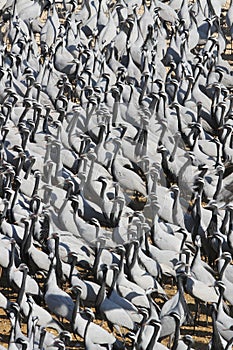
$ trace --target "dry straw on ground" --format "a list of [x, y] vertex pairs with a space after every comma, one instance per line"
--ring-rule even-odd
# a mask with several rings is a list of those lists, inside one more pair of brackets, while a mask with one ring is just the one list
[[[202, 306], [202, 311], [198, 325], [197, 325], [194, 334], [193, 331], [193, 326], [183, 326], [181, 329], [181, 335], [191, 334], [196, 342], [196, 349], [201, 350], [207, 350], [207, 345], [211, 338], [212, 329], [211, 318], [212, 317], [208, 317], [208, 327], [206, 324], [206, 317], [205, 308], [206, 307]], [[10, 332], [10, 322], [7, 316], [4, 311], [0, 309], [0, 343], [7, 348], [9, 340]], [[233, 58], [231, 50], [231, 44], [227, 29], [225, 23], [225, 17], [226, 11], [230, 4], [230, 0], [227, 0], [224, 8], [222, 12], [222, 25], [223, 29], [228, 41], [227, 49], [224, 55], [224, 58], [229, 61], [230, 64], [233, 64]], [[0, 279], [0, 290], [6, 297], [12, 301], [15, 301], [17, 296], [13, 293], [11, 288], [8, 288], [5, 277], [3, 275]], [[78, 338], [76, 340], [74, 337], [67, 349], [84, 349], [82, 339]], [[168, 297], [170, 297], [176, 293], [176, 288], [168, 281], [164, 288], [167, 293]], [[194, 306], [195, 306], [193, 298], [186, 294], [185, 297], [193, 314], [194, 314]], [[26, 322], [22, 322], [22, 330], [26, 335], [27, 329]], [[42, 22], [45, 22], [47, 17], [47, 12], [44, 12], [41, 19]], [[126, 338], [126, 348], [130, 349], [130, 341]], [[7, 32], [7, 23], [2, 29], [3, 34]], [[71, 331], [69, 323], [65, 323], [66, 328]], [[37, 43], [39, 44], [39, 34], [36, 35]], [[59, 4], [59, 13], [63, 14], [62, 13], [62, 9]], [[107, 328], [107, 324], [103, 324], [103, 327]], [[162, 343], [167, 344], [167, 339]], [[94, 322], [100, 323], [101, 321], [97, 320]], [[155, 299], [158, 303], [162, 301]]]

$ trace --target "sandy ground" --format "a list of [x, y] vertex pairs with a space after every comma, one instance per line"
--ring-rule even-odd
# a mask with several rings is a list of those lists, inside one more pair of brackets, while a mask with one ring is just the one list
[[[199, 350], [207, 350], [207, 345], [211, 339], [212, 329], [211, 317], [208, 315], [208, 326], [206, 320], [206, 310], [204, 305], [202, 305], [200, 318], [198, 324], [194, 330], [193, 326], [181, 326], [181, 336], [187, 334], [192, 335], [195, 341], [195, 348]], [[6, 347], [8, 346], [9, 339], [10, 335], [10, 322], [4, 310], [0, 309], [0, 344]], [[225, 8], [222, 13], [222, 21], [223, 29], [228, 41], [227, 49], [223, 57], [230, 62], [229, 63], [233, 65], [233, 59], [231, 47], [231, 43], [230, 38], [227, 32], [224, 19], [228, 7], [230, 3], [230, 0], [227, 0]], [[1, 277], [0, 280], [0, 290], [6, 297], [12, 301], [15, 301], [17, 295], [14, 294], [11, 289], [7, 286], [5, 278]], [[73, 338], [69, 345], [66, 349], [84, 349], [83, 343], [81, 338], [75, 339]], [[168, 283], [163, 286], [169, 298], [176, 293], [176, 288], [169, 283]], [[191, 311], [194, 316], [194, 312], [195, 304], [193, 298], [186, 294], [185, 297]], [[27, 334], [27, 327], [25, 322], [22, 322], [21, 327], [23, 333]], [[126, 337], [126, 349], [130, 349], [130, 341]], [[65, 328], [70, 331], [71, 331], [69, 323], [65, 323]], [[46, 21], [46, 13], [43, 13], [42, 21]], [[167, 345], [168, 339], [163, 340], [163, 344]], [[162, 305], [160, 299], [156, 299], [156, 301]], [[103, 327], [107, 328], [107, 324], [103, 324], [102, 323]], [[96, 323], [100, 323], [102, 321], [95, 320]], [[37, 34], [38, 41], [39, 43], [39, 37]], [[49, 330], [53, 333], [55, 331]]]
[[[208, 327], [206, 324], [206, 314], [204, 314], [205, 306], [204, 308], [204, 304], [201, 308], [202, 312], [198, 324], [195, 329], [195, 332], [193, 326], [181, 326], [181, 336], [188, 334], [192, 335], [195, 342], [196, 349], [203, 350], [207, 350], [207, 345], [211, 338], [212, 328], [211, 318], [208, 316]], [[0, 344], [6, 347], [9, 341], [10, 333], [10, 322], [4, 310], [0, 310], [0, 333], [1, 335]], [[80, 337], [77, 341], [74, 337], [67, 348], [68, 349], [84, 349], [82, 340]], [[0, 291], [11, 300], [15, 302], [17, 295], [13, 293], [11, 289], [4, 287], [0, 287]], [[176, 292], [176, 288], [169, 283], [167, 283], [164, 288], [169, 298], [173, 296]], [[186, 300], [193, 315], [195, 306], [193, 298], [186, 294], [185, 295]], [[26, 336], [27, 333], [27, 327], [26, 322], [22, 322], [21, 329]], [[126, 337], [126, 349], [130, 349], [130, 341]], [[163, 303], [161, 299], [154, 299], [161, 307]], [[65, 330], [71, 331], [68, 321], [65, 325]], [[167, 337], [162, 343], [167, 346], [169, 340]], [[99, 320], [95, 320], [95, 322], [100, 324], [102, 322]], [[103, 326], [106, 330], [107, 325], [103, 323]], [[52, 333], [56, 334], [56, 332], [50, 329]]]

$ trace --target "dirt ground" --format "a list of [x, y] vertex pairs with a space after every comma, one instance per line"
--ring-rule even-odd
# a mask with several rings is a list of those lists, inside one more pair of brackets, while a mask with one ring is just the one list
[[[206, 314], [204, 314], [205, 307], [202, 304], [201, 308], [202, 312], [198, 324], [195, 329], [195, 332], [193, 326], [181, 326], [181, 335], [191, 334], [195, 342], [195, 348], [199, 350], [207, 350], [207, 345], [211, 338], [212, 329], [211, 316], [208, 317], [208, 327], [206, 324]], [[7, 347], [9, 342], [10, 332], [11, 327], [10, 322], [4, 310], [0, 310], [0, 344]], [[84, 349], [83, 342], [81, 338], [77, 339], [73, 338], [69, 345], [65, 348], [70, 349]], [[16, 300], [17, 295], [13, 293], [11, 289], [4, 286], [0, 287], [0, 291], [7, 297], [12, 301]], [[176, 288], [169, 283], [168, 283], [163, 286], [169, 298], [173, 296], [176, 292]], [[195, 305], [193, 298], [186, 294], [185, 293], [185, 297], [193, 316], [194, 316]], [[22, 322], [21, 327], [22, 332], [26, 335], [27, 333], [27, 327], [26, 322]], [[130, 349], [130, 341], [126, 337], [126, 349]], [[71, 331], [68, 321], [65, 325], [65, 330]], [[163, 304], [161, 299], [155, 299], [159, 306]], [[167, 337], [162, 343], [167, 346], [169, 340]], [[101, 323], [101, 320], [95, 320], [96, 323]], [[54, 335], [57, 332], [49, 329]], [[104, 324], [103, 326], [106, 330], [107, 326], [108, 325]], [[5, 282], [0, 281], [5, 285]]]
[[[208, 344], [211, 338], [212, 330], [211, 316], [208, 316], [208, 326], [206, 320], [206, 310], [204, 305], [202, 305], [200, 318], [198, 324], [194, 330], [193, 326], [181, 326], [181, 336], [187, 334], [192, 335], [195, 341], [195, 348], [199, 350], [208, 350]], [[10, 322], [4, 310], [0, 309], [0, 344], [6, 347], [8, 346], [10, 334], [10, 329], [11, 327]], [[233, 60], [231, 48], [231, 43], [225, 26], [224, 21], [225, 12], [228, 7], [230, 3], [230, 0], [226, 1], [225, 11], [222, 12], [223, 16], [222, 21], [224, 32], [227, 37], [228, 41], [227, 49], [225, 53], [224, 58], [230, 62], [230, 64], [233, 64]], [[0, 278], [0, 290], [9, 300], [14, 301], [17, 296], [8, 287], [4, 278]], [[82, 339], [72, 339], [67, 349], [84, 349]], [[172, 286], [168, 281], [164, 286], [165, 291], [169, 297], [173, 296], [176, 292], [176, 287]], [[189, 295], [185, 295], [186, 300], [192, 313], [194, 314], [195, 304], [193, 299]], [[27, 330], [26, 322], [22, 322], [21, 326], [22, 331], [26, 334]], [[126, 339], [126, 348], [130, 350], [130, 343], [129, 339]], [[64, 325], [67, 330], [71, 331], [69, 323], [68, 322]], [[163, 340], [163, 344], [167, 345], [168, 339]], [[161, 300], [157, 299], [155, 300], [159, 303], [161, 303]], [[100, 321], [96, 320], [95, 322], [99, 323]], [[105, 324], [104, 327], [108, 327]]]
[[[199, 350], [207, 350], [209, 341], [211, 340], [212, 330], [212, 322], [209, 309], [208, 312], [204, 303], [200, 308], [200, 316], [196, 326], [190, 325], [182, 326], [180, 332], [181, 337], [188, 334], [192, 336], [195, 342], [195, 348]], [[7, 347], [9, 342], [11, 325], [9, 320], [4, 310], [0, 309], [0, 345]], [[7, 282], [4, 272], [0, 280], [0, 291], [11, 301], [16, 301], [17, 295], [7, 286]], [[163, 287], [169, 299], [177, 292], [177, 288], [173, 284], [171, 279], [167, 278], [164, 283]], [[84, 349], [83, 339], [79, 337], [77, 339], [73, 337], [66, 349], [76, 349], [80, 350]], [[185, 298], [192, 316], [194, 319], [195, 311], [195, 300], [185, 292]], [[93, 321], [101, 325], [110, 332], [106, 322], [97, 319]], [[27, 323], [22, 320], [21, 327], [22, 332], [26, 335], [27, 333]], [[126, 349], [130, 350], [132, 345], [130, 341], [126, 336], [125, 341]], [[69, 322], [64, 321], [64, 329], [72, 332]], [[156, 302], [161, 308], [164, 302], [161, 298], [155, 298]], [[63, 289], [72, 296], [68, 285], [65, 285]], [[170, 338], [166, 338], [161, 342], [167, 346]], [[51, 329], [47, 329], [52, 333], [57, 335], [56, 331]], [[116, 337], [122, 340], [119, 335], [115, 333]], [[85, 271], [78, 269], [81, 274]], [[88, 278], [88, 279], [92, 279], [91, 274]], [[208, 314], [208, 319], [206, 319], [206, 314]]]

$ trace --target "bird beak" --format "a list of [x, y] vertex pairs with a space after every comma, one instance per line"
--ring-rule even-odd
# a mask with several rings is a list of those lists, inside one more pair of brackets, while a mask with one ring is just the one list
[[[19, 156], [16, 156], [12, 159], [14, 160], [19, 159]], [[16, 134], [18, 134], [17, 132]]]

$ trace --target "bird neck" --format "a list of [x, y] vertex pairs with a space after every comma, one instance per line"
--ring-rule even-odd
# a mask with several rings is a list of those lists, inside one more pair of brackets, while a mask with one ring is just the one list
[[108, 291], [108, 294], [107, 295], [109, 299], [112, 293], [115, 289], [117, 277], [118, 276], [118, 272], [117, 270], [113, 270], [113, 277], [111, 285]]
[[31, 132], [29, 139], [30, 142], [36, 143], [35, 138], [35, 136], [37, 132], [39, 125], [41, 113], [41, 110], [40, 109], [36, 110], [35, 108], [34, 114], [35, 124], [33, 130]]
[[227, 111], [225, 115], [226, 120], [227, 118], [232, 111], [233, 109], [233, 99], [231, 96], [229, 106]]
[[24, 222], [24, 232], [21, 248], [20, 252], [22, 261], [24, 261], [24, 254], [26, 254], [27, 253], [29, 248], [28, 243], [29, 227], [29, 222]]
[[149, 78], [149, 74], [146, 74], [144, 78], [144, 80], [143, 84], [139, 98], [139, 105], [141, 105], [143, 100], [143, 98], [146, 92], [148, 84]]
[[224, 276], [225, 271], [230, 262], [229, 260], [225, 259], [223, 266], [222, 266], [220, 271], [219, 274], [219, 279], [222, 280]]
[[[183, 276], [177, 276], [177, 285], [179, 296], [179, 301], [180, 301], [184, 311], [185, 317], [185, 318], [188, 322], [192, 322], [192, 316], [191, 314], [185, 298], [184, 295], [184, 283]], [[175, 320], [176, 322], [177, 318], [175, 315]], [[179, 323], [180, 326], [180, 319], [178, 319]]]
[[207, 86], [211, 83], [210, 80], [210, 79], [212, 75], [215, 71], [215, 66], [214, 61], [213, 61], [209, 63], [209, 57], [208, 55], [205, 61], [204, 59], [205, 65], [205, 67], [208, 63], [210, 66], [208, 70], [206, 81]]
[[[5, 180], [2, 173], [1, 175], [0, 173], [0, 197], [3, 198], [4, 196], [4, 187], [5, 183], [4, 179]], [[3, 210], [2, 213], [0, 215], [0, 225], [3, 218]], [[3, 164], [2, 164], [0, 159], [0, 166], [1, 168]], [[1, 150], [0, 153], [1, 154]], [[0, 157], [1, 159], [1, 156]]]
[[157, 343], [158, 337], [159, 339], [159, 334], [161, 327], [162, 326], [157, 323], [153, 323], [154, 331], [152, 334], [151, 338], [149, 342], [149, 344], [148, 344], [146, 349], [149, 350], [153, 350], [155, 347]]
[[47, 293], [50, 288], [55, 289], [53, 288], [58, 288], [56, 274], [55, 269], [54, 260], [54, 258], [51, 262], [50, 268], [48, 273], [47, 278], [45, 282], [45, 293]]
[[218, 180], [215, 193], [214, 192], [213, 199], [216, 200], [218, 196], [218, 194], [219, 194], [222, 187], [223, 181], [223, 171], [220, 171], [218, 175]]
[[100, 148], [101, 145], [103, 145], [104, 135], [105, 129], [105, 125], [101, 125], [99, 130], [97, 144], [97, 149]]
[[218, 232], [218, 224], [217, 213], [217, 209], [215, 208], [212, 209], [212, 214], [210, 222], [207, 228], [207, 236], [210, 236], [214, 234], [212, 233]]
[[119, 154], [119, 152], [121, 156], [120, 150], [120, 146], [117, 144], [115, 144], [115, 148], [114, 149], [112, 158], [109, 166], [111, 170], [111, 173], [113, 177], [114, 181], [117, 181], [115, 173], [115, 167], [119, 168], [119, 169], [123, 167], [120, 161], [122, 159], [116, 156], [120, 155]]
[[[172, 101], [170, 102], [174, 103], [178, 103], [178, 95], [179, 85], [176, 83], [172, 84], [174, 85], [174, 92], [172, 97]], [[177, 110], [177, 116], [178, 114], [179, 113], [180, 113], [179, 105], [176, 106], [179, 107], [175, 109]]]
[[232, 348], [233, 341], [233, 337], [231, 337], [231, 338], [227, 343], [227, 344], [224, 349], [225, 350], [231, 350]]
[[159, 99], [157, 95], [158, 94], [153, 94], [152, 99], [150, 103], [149, 108], [151, 112], [152, 115], [151, 118], [153, 120], [155, 116], [158, 105]]
[[6, 220], [7, 213], [9, 205], [9, 201], [7, 199], [4, 203], [4, 207], [0, 216], [0, 225], [2, 222], [4, 218]]
[[228, 208], [228, 211], [226, 208], [225, 212], [222, 222], [220, 229], [220, 231], [222, 234], [226, 234], [227, 232], [227, 227], [229, 220], [230, 216], [230, 212]]
[[184, 96], [182, 105], [185, 105], [185, 102], [191, 99], [191, 92], [193, 83], [191, 79], [189, 79], [188, 82], [188, 86], [185, 96]]
[[216, 119], [216, 114], [217, 106], [219, 102], [221, 91], [220, 87], [216, 86], [214, 92], [211, 105], [211, 112], [212, 116]]
[[221, 160], [222, 154], [220, 151], [220, 143], [218, 142], [216, 143], [217, 155], [215, 164], [215, 168], [216, 167], [221, 164]]
[[125, 252], [122, 251], [120, 254], [120, 259], [118, 267], [119, 267], [118, 277], [116, 282], [118, 282], [119, 281], [120, 283], [120, 278], [124, 277], [124, 262]]
[[91, 323], [91, 318], [89, 317], [86, 324], [84, 334], [84, 340], [85, 348], [86, 350], [91, 349], [92, 345], [93, 345], [90, 340], [90, 337], [88, 332], [90, 323]]
[[78, 291], [77, 294], [75, 304], [73, 309], [72, 318], [72, 325], [75, 325], [75, 321], [78, 313], [79, 315], [80, 311], [80, 291]]
[[193, 131], [193, 137], [194, 141], [192, 147], [191, 146], [191, 151], [196, 154], [198, 154], [200, 152], [199, 147], [198, 140], [199, 142], [199, 135], [200, 135], [199, 131]]
[[44, 217], [43, 221], [41, 225], [41, 235], [42, 233], [41, 239], [42, 243], [46, 250], [48, 249], [47, 246], [48, 238], [50, 234], [50, 222], [51, 220], [49, 214], [50, 213], [46, 214], [44, 212]]
[[[13, 320], [11, 316], [10, 320], [11, 324], [11, 328], [9, 340], [9, 344], [14, 343], [15, 343], [16, 331], [15, 327], [16, 329], [15, 322], [16, 324], [15, 315]], [[15, 1], [16, 3], [16, 0]]]
[[217, 310], [218, 314], [225, 313], [223, 307], [223, 299], [224, 289], [221, 287], [219, 287], [219, 296], [217, 304]]
[[16, 187], [15, 190], [13, 198], [11, 204], [11, 208], [12, 214], [13, 216], [13, 210], [18, 196], [19, 188], [20, 190], [21, 181], [17, 175], [14, 180], [15, 182]]
[[196, 247], [196, 251], [190, 267], [192, 271], [193, 266], [200, 261], [201, 257], [200, 251], [200, 247], [198, 244]]
[[10, 268], [14, 268], [15, 266], [15, 243], [11, 243], [11, 250], [9, 262], [8, 267], [8, 271]]
[[46, 330], [42, 328], [41, 328], [39, 340], [39, 346], [38, 344], [39, 350], [43, 350], [44, 348], [43, 344], [44, 344], [45, 337], [46, 333]]
[[226, 348], [224, 347], [223, 347], [219, 332], [216, 321], [216, 312], [215, 308], [213, 308], [212, 313], [212, 326], [213, 330], [212, 335], [212, 345], [214, 345], [214, 349], [215, 348], [219, 350], [223, 350]]
[[22, 148], [25, 152], [26, 147], [29, 137], [29, 130], [28, 128], [24, 128], [23, 127], [22, 132], [20, 132], [22, 140]]
[[178, 142], [179, 144], [180, 139], [181, 138], [177, 137], [176, 136], [174, 146], [169, 158], [169, 161], [172, 162], [174, 161], [174, 159], [178, 146]]
[[27, 336], [29, 340], [29, 348], [33, 348], [35, 343], [36, 333], [36, 321], [33, 320], [33, 316], [32, 313], [33, 311], [31, 306], [30, 309], [27, 321]]
[[167, 100], [166, 102], [167, 98], [166, 95], [162, 95], [162, 106], [163, 112], [162, 110], [162, 115], [163, 117], [161, 118], [166, 120], [167, 118]]
[[68, 205], [68, 198], [65, 198], [64, 197], [63, 202], [59, 210], [59, 217], [62, 217], [64, 214], [65, 216], [66, 208]]
[[17, 299], [17, 303], [21, 308], [21, 305], [23, 298], [25, 294], [25, 289], [27, 274], [27, 270], [25, 269], [24, 268], [23, 273], [21, 286], [20, 288]]
[[[77, 121], [80, 115], [80, 112], [79, 112], [75, 110], [73, 112], [73, 116], [71, 120], [69, 121], [67, 126], [65, 130], [68, 134], [68, 137], [71, 141], [71, 136], [72, 137], [75, 130], [75, 128], [77, 125]], [[71, 143], [73, 142], [69, 142]]]
[[55, 251], [56, 265], [55, 269], [56, 277], [57, 282], [60, 287], [62, 287], [63, 279], [62, 263], [60, 258], [59, 251], [59, 237], [56, 237], [55, 240]]
[[133, 350], [138, 350], [142, 349], [142, 347], [141, 345], [143, 332], [145, 328], [148, 315], [147, 313], [143, 313], [142, 315], [141, 328], [140, 326], [134, 338], [133, 339]]
[[[145, 250], [146, 254], [150, 257], [151, 255], [150, 250], [149, 237], [148, 239], [149, 233], [149, 232], [145, 234]], [[151, 239], [153, 240], [153, 231], [151, 235]], [[152, 228], [152, 232], [154, 229], [155, 232], [155, 229], [153, 225]], [[155, 248], [155, 245], [154, 246]]]
[[68, 279], [70, 284], [72, 285], [72, 277], [74, 274], [74, 269], [77, 263], [77, 257], [75, 256], [73, 256], [72, 259], [70, 266], [70, 273]]
[[28, 105], [26, 105], [22, 113], [19, 118], [18, 123], [18, 124], [22, 122], [23, 122], [24, 119], [26, 115], [30, 108]]
[[115, 94], [114, 99], [113, 107], [112, 118], [112, 126], [115, 127], [116, 125], [117, 118], [119, 113], [120, 98], [120, 94]]
[[176, 350], [178, 348], [178, 344], [180, 335], [180, 318], [179, 320], [178, 315], [174, 315], [173, 318], [175, 322], [175, 332], [173, 344], [171, 348], [171, 350]]
[[201, 201], [202, 195], [198, 193], [196, 196], [196, 197], [195, 201], [193, 205], [191, 214], [193, 218], [194, 222], [193, 228], [192, 231], [192, 237], [194, 243], [195, 241], [195, 239], [198, 234], [199, 229], [200, 227], [202, 214], [202, 210]]
[[86, 181], [86, 185], [87, 187], [91, 184], [94, 172], [94, 164], [95, 160], [93, 159], [91, 159], [90, 165]]
[[24, 164], [25, 164], [25, 160], [26, 158], [24, 153], [23, 155], [19, 157], [19, 161], [17, 166], [16, 169], [16, 175], [19, 176], [20, 174]]
[[50, 134], [48, 126], [48, 122], [50, 114], [50, 108], [47, 107], [46, 110], [46, 112], [43, 123], [43, 129], [42, 127], [43, 133], [48, 134]]
[[57, 157], [55, 172], [55, 178], [57, 179], [60, 174], [59, 173], [62, 169], [63, 168], [63, 164], [61, 160], [61, 145], [60, 143], [56, 145], [56, 159]]
[[95, 306], [98, 313], [100, 314], [100, 308], [102, 303], [104, 299], [105, 290], [106, 286], [106, 282], [107, 270], [103, 272], [103, 280], [101, 286], [97, 295], [96, 300]]
[[93, 266], [93, 270], [95, 278], [97, 279], [97, 275], [98, 269], [100, 262], [101, 255], [104, 249], [104, 247], [100, 245], [102, 244], [98, 242], [97, 241], [96, 251], [95, 258]]
[[[86, 117], [85, 126], [88, 128], [89, 123], [93, 114], [96, 109], [96, 104], [92, 103], [89, 100], [88, 102], [86, 112]], [[90, 106], [91, 104], [91, 108]]]
[[233, 233], [233, 209], [230, 209], [229, 219], [229, 223], [228, 236]]
[[100, 195], [100, 197], [102, 200], [103, 201], [104, 201], [105, 193], [107, 192], [105, 192], [107, 187], [107, 183], [103, 181], [102, 184]]
[[139, 267], [138, 260], [138, 248], [135, 244], [133, 253], [132, 262], [129, 264], [127, 264], [129, 269], [129, 274], [132, 278], [132, 271], [135, 270]]
[[35, 181], [33, 190], [32, 195], [32, 197], [38, 194], [38, 192], [40, 181], [40, 177], [41, 179], [40, 175], [36, 175], [38, 176], [35, 176]]
[[52, 181], [52, 171], [54, 167], [54, 161], [53, 163], [50, 159], [49, 161], [46, 161], [43, 166], [43, 175], [42, 179], [44, 183], [45, 183], [49, 186], [51, 185]]
[[227, 130], [227, 131], [223, 141], [223, 152], [232, 148], [231, 145], [231, 139], [232, 133], [232, 129], [231, 129]]
[[184, 163], [181, 167], [178, 174], [180, 180], [178, 181], [182, 181], [183, 176], [186, 172], [186, 170], [191, 170], [192, 166], [192, 163], [189, 156], [187, 157], [187, 161], [185, 162]]
[[162, 168], [165, 174], [167, 174], [169, 172], [168, 157], [168, 151], [166, 150], [162, 150], [161, 154], [162, 156], [162, 163], [161, 161]]

